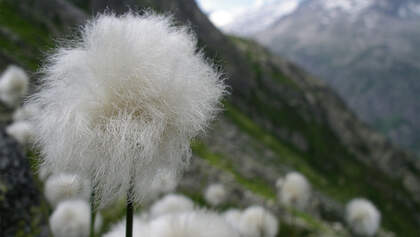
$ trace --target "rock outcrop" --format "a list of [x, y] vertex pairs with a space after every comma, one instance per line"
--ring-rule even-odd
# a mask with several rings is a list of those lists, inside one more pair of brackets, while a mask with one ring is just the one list
[[4, 126], [0, 131], [0, 221], [0, 230], [1, 236], [7, 237], [28, 236], [48, 236], [47, 219], [47, 214], [39, 188], [32, 175], [28, 158], [22, 153], [22, 149], [15, 140], [7, 136], [4, 131]]

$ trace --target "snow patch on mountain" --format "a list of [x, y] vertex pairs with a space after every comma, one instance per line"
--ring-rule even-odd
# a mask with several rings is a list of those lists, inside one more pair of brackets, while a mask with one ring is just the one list
[[235, 16], [235, 18], [231, 23], [226, 25], [222, 27], [222, 30], [226, 32], [245, 36], [254, 34], [260, 31], [265, 29], [274, 23], [278, 20], [294, 12], [298, 7], [302, 0], [268, 0], [253, 7], [243, 10]]
[[398, 15], [402, 18], [417, 17], [419, 17], [420, 15], [420, 3], [416, 3], [412, 2], [413, 3], [410, 3], [405, 6], [400, 8], [398, 12]]
[[332, 10], [333, 9], [338, 9], [342, 10], [346, 12], [354, 12], [352, 13], [358, 12], [370, 6], [375, 1], [371, 0], [323, 0], [325, 1], [321, 1], [326, 9]]

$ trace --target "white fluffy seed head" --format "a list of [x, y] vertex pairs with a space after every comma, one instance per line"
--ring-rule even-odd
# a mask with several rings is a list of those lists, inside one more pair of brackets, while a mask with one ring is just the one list
[[232, 228], [222, 217], [214, 213], [203, 211], [195, 211], [189, 212], [165, 215], [153, 220], [150, 224], [151, 236], [156, 237], [230, 237], [239, 237], [239, 233]]
[[278, 221], [276, 217], [263, 207], [257, 206], [252, 206], [244, 210], [241, 216], [239, 228], [242, 235], [246, 237], [273, 237], [277, 235], [278, 229]]
[[50, 175], [51, 175], [51, 171], [47, 168], [49, 167], [44, 166], [40, 166], [38, 169], [37, 174], [38, 172], [38, 177], [40, 180], [45, 182]]
[[90, 208], [88, 202], [84, 200], [68, 200], [60, 203], [54, 211], [50, 217], [50, 227], [52, 232], [55, 237], [86, 237], [89, 235], [90, 221]]
[[101, 230], [103, 225], [103, 219], [102, 215], [98, 212], [96, 212], [94, 227], [94, 232], [96, 233], [100, 233]]
[[300, 210], [304, 210], [309, 203], [311, 196], [311, 188], [309, 183], [305, 177], [301, 174], [297, 172], [292, 172], [287, 174], [281, 187], [278, 197], [281, 203], [286, 206], [293, 207]]
[[205, 199], [209, 204], [213, 206], [217, 206], [221, 204], [226, 201], [227, 197], [227, 192], [225, 186], [222, 184], [210, 184], [205, 191]]
[[118, 17], [111, 15], [100, 15], [85, 26], [78, 43], [69, 47], [59, 49], [57, 53], [51, 57], [45, 68], [40, 90], [28, 102], [43, 108], [43, 112], [35, 116], [36, 131], [37, 139], [44, 157], [44, 165], [51, 166], [53, 170], [76, 172], [91, 179], [97, 189], [97, 196], [102, 206], [127, 193], [132, 179], [137, 187], [132, 201], [137, 202], [153, 192], [151, 184], [157, 175], [156, 170], [162, 168], [172, 172], [179, 172], [187, 166], [191, 155], [190, 140], [204, 130], [219, 111], [220, 101], [225, 92], [225, 86], [220, 74], [203, 56], [196, 48], [196, 39], [187, 28], [175, 26], [170, 17], [147, 13], [141, 16], [129, 14]]
[[33, 143], [34, 139], [34, 128], [30, 122], [24, 121], [19, 121], [13, 123], [6, 127], [6, 132], [9, 136], [13, 137], [16, 141], [23, 145], [29, 145]]
[[29, 78], [23, 69], [14, 65], [9, 65], [0, 77], [0, 100], [7, 105], [11, 107], [15, 107], [21, 102], [28, 91], [29, 85]]
[[240, 210], [236, 209], [230, 209], [226, 211], [222, 215], [226, 222], [230, 224], [234, 229], [239, 231], [240, 229], [240, 224], [242, 213]]
[[[133, 217], [133, 236], [136, 237], [155, 237], [150, 235], [149, 224], [141, 219], [137, 217]], [[126, 235], [126, 221], [124, 220], [113, 226], [109, 232], [103, 235], [103, 237], [125, 237]]]
[[41, 109], [34, 105], [23, 105], [23, 106], [15, 110], [15, 111], [13, 114], [13, 121], [28, 121], [32, 119], [32, 117], [39, 113], [41, 113]]
[[277, 179], [275, 185], [277, 189], [281, 189], [284, 183], [285, 179], [282, 177], [281, 177]]
[[71, 199], [79, 199], [88, 200], [90, 196], [90, 189], [89, 182], [85, 180], [74, 174], [61, 173], [50, 176], [47, 180], [45, 184], [44, 190], [45, 196], [51, 205], [55, 206], [64, 200]]
[[169, 194], [164, 197], [153, 204], [150, 209], [150, 216], [153, 218], [167, 214], [174, 213], [178, 213], [182, 212], [191, 211], [194, 209], [194, 203], [188, 198], [182, 195], [176, 194]]
[[[151, 194], [145, 197], [145, 201], [149, 202], [156, 199], [156, 198], [162, 194], [167, 194], [172, 192], [175, 190], [179, 180], [179, 176], [175, 173], [169, 170], [165, 169], [159, 169], [155, 172], [157, 172], [156, 177], [151, 183], [151, 185], [150, 190]], [[140, 182], [140, 185], [137, 185], [140, 190], [142, 184]]]
[[369, 201], [365, 199], [357, 198], [352, 200], [347, 204], [346, 211], [346, 220], [352, 231], [356, 234], [364, 236], [374, 236], [378, 229], [380, 225], [381, 215], [375, 206]]

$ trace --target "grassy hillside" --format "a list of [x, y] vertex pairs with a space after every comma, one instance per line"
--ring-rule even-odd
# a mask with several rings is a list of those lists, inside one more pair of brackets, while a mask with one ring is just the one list
[[[235, 190], [227, 207], [234, 206], [244, 207], [255, 202], [270, 206], [283, 220], [281, 236], [327, 236], [348, 236], [347, 230], [335, 230], [332, 223], [342, 221], [343, 205], [352, 198], [361, 196], [372, 200], [382, 212], [384, 229], [402, 236], [417, 236], [419, 201], [414, 194], [415, 190], [405, 184], [404, 178], [410, 175], [417, 181], [418, 169], [404, 152], [396, 150], [385, 140], [368, 129], [356, 118], [330, 89], [292, 64], [273, 56], [253, 42], [221, 35], [198, 10], [194, 3], [188, 0], [173, 1], [137, 1], [137, 7], [152, 7], [160, 12], [171, 9], [180, 21], [188, 20], [197, 32], [200, 41], [209, 56], [216, 58], [217, 62], [223, 65], [230, 78], [228, 82], [232, 88], [232, 94], [225, 102], [225, 111], [220, 120], [215, 123], [207, 136], [198, 139], [193, 145], [194, 156], [192, 167], [186, 174], [179, 189], [203, 205], [202, 188], [211, 182], [220, 181]], [[23, 7], [14, 1], [0, 0], [0, 71], [11, 63], [17, 64], [32, 72], [36, 72], [44, 55], [54, 46], [53, 39], [58, 37], [72, 25], [61, 17], [43, 18], [42, 9], [38, 9], [28, 3], [29, 8]], [[277, 178], [292, 170], [296, 170], [306, 175], [314, 187], [318, 203], [308, 214], [278, 207], [275, 203], [276, 191], [274, 185]], [[110, 223], [122, 215], [120, 207], [105, 212], [106, 223]], [[296, 229], [287, 220], [291, 217], [300, 219], [305, 224]], [[34, 82], [38, 76], [33, 75]]]

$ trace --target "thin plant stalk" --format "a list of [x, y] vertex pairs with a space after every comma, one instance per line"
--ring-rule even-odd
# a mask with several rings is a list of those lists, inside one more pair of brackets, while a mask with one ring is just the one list
[[126, 219], [126, 237], [132, 237], [133, 229], [133, 205], [132, 201], [128, 198], [127, 199]]
[[94, 237], [95, 233], [95, 224], [96, 214], [95, 197], [95, 191], [96, 190], [92, 189], [90, 200], [91, 211], [90, 222], [90, 232], [89, 237]]
[[129, 189], [127, 193], [127, 199], [126, 218], [126, 237], [132, 237], [133, 235], [133, 208], [134, 210], [133, 203], [133, 198], [134, 180], [133, 182], [134, 177], [135, 176], [131, 175], [131, 180]]

